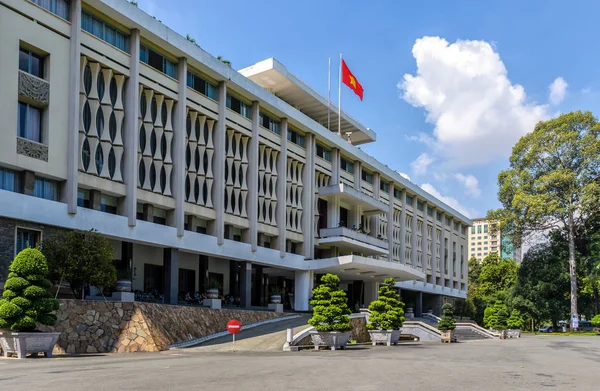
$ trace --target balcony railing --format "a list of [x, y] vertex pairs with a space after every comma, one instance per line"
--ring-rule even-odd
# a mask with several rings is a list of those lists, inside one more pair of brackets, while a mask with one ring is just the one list
[[320, 229], [320, 243], [325, 244], [334, 245], [339, 248], [348, 250], [353, 252], [362, 253], [366, 255], [384, 254], [384, 255], [389, 253], [389, 246], [387, 241], [370, 236], [364, 233], [343, 227], [335, 227], [333, 228], [326, 228]]

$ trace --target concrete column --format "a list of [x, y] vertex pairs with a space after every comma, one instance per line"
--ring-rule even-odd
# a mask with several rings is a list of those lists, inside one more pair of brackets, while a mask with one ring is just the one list
[[328, 227], [326, 228], [331, 228], [338, 227], [340, 222], [340, 202], [339, 197], [333, 197], [328, 201], [327, 206], [327, 223]]
[[314, 196], [315, 154], [316, 150], [315, 137], [313, 134], [306, 134], [306, 163], [304, 168], [302, 182], [303, 180], [302, 205], [303, 209], [302, 214], [302, 230], [304, 239], [302, 253], [306, 258], [311, 259], [313, 258], [314, 248], [312, 231], [313, 233], [314, 211]]
[[90, 209], [97, 210], [101, 210], [101, 192], [98, 190], [89, 190], [89, 201]]
[[374, 281], [365, 281], [364, 284], [365, 291], [364, 292], [364, 296], [365, 302], [361, 304], [363, 304], [368, 307], [369, 304], [373, 301], [377, 300], [378, 298], [378, 288], [379, 283]]
[[340, 184], [340, 156], [339, 149], [337, 148], [332, 148], [331, 152], [332, 174], [330, 181], [330, 185]]
[[294, 307], [295, 311], [309, 311], [309, 299], [310, 299], [314, 283], [314, 271], [308, 271], [296, 270], [295, 273], [295, 280], [294, 303]]
[[[378, 237], [379, 233], [379, 229], [380, 215], [374, 215], [370, 217], [371, 231], [371, 236]], [[379, 200], [380, 190], [380, 174], [377, 172], [373, 172], [373, 195], [376, 200]]]
[[438, 285], [445, 286], [445, 282], [446, 260], [446, 252], [445, 239], [447, 238], [446, 229], [446, 216], [442, 212], [441, 224], [442, 222], [442, 233], [441, 242], [440, 255], [441, 253], [440, 262], [440, 269], [439, 267], [441, 283]]
[[454, 250], [455, 252], [454, 243], [454, 223], [451, 219], [449, 228], [448, 251], [448, 277], [450, 281], [451, 287], [453, 289], [453, 282], [456, 278], [454, 276]]
[[176, 105], [173, 119], [174, 129], [174, 137], [173, 142], [174, 146], [173, 161], [173, 195], [175, 199], [175, 214], [174, 219], [178, 237], [182, 237], [184, 233], [185, 214], [184, 211], [185, 189], [185, 150], [186, 128], [187, 85], [187, 61], [185, 57], [179, 58], [178, 71], [178, 101]]
[[179, 289], [178, 285], [179, 279], [179, 261], [180, 255], [178, 249], [168, 248], [163, 249], [163, 260], [164, 282], [164, 296], [165, 304], [178, 304], [178, 293]]
[[286, 209], [287, 161], [287, 146], [288, 122], [286, 117], [281, 120], [280, 132], [281, 138], [281, 149], [277, 163], [277, 167], [278, 175], [276, 189], [277, 198], [276, 211], [278, 230], [278, 236], [277, 247], [280, 251], [280, 257], [285, 257], [286, 251]]
[[251, 252], [256, 252], [257, 248], [258, 232], [257, 228], [258, 214], [258, 172], [259, 150], [259, 126], [260, 110], [258, 101], [253, 101], [251, 114], [252, 120], [252, 136], [249, 143], [248, 150], [249, 161], [248, 168], [248, 215], [249, 227], [248, 231], [249, 239], [245, 241], [251, 243]]
[[401, 250], [400, 259], [402, 264], [404, 264], [411, 261], [406, 259], [406, 229], [406, 190], [402, 190], [401, 200], [400, 233], [400, 252]]
[[354, 161], [354, 188], [359, 191], [361, 191], [362, 171], [362, 162], [358, 160]]
[[80, 77], [81, 47], [80, 43], [81, 39], [81, 0], [72, 0], [70, 3], [70, 18], [71, 26], [70, 33], [69, 82], [68, 125], [67, 158], [67, 179], [65, 187], [65, 197], [67, 204], [69, 214], [77, 214], [77, 208], [78, 170], [79, 156], [79, 129]]
[[418, 291], [416, 301], [415, 316], [417, 317], [421, 317], [423, 313], [423, 293]]
[[427, 202], [423, 200], [423, 221], [421, 229], [422, 243], [422, 268], [426, 275], [425, 282], [427, 282], [427, 272], [428, 268], [427, 261], [428, 258], [427, 243], [428, 238], [427, 235], [428, 217], [427, 212]]
[[34, 196], [35, 190], [35, 174], [33, 171], [25, 170], [21, 172], [21, 178], [23, 190], [23, 194], [31, 196]]
[[388, 249], [389, 253], [388, 260], [393, 262], [393, 249], [394, 243], [393, 239], [394, 225], [393, 216], [394, 218], [394, 192], [395, 186], [393, 182], [390, 182], [389, 187], [389, 209], [387, 215], [387, 231]]
[[214, 169], [213, 200], [213, 204], [215, 212], [214, 229], [214, 234], [217, 238], [217, 245], [223, 245], [224, 241], [224, 208], [225, 186], [225, 154], [226, 122], [226, 93], [227, 89], [225, 80], [219, 83], [218, 99], [219, 103], [218, 110], [218, 120], [215, 127], [214, 135], [215, 159], [213, 169]]
[[242, 264], [240, 271], [240, 299], [241, 301], [240, 306], [244, 308], [248, 308], [251, 306], [252, 290], [252, 262], [246, 262]]
[[432, 258], [431, 269], [432, 277], [431, 281], [435, 286], [437, 283], [437, 227], [437, 217], [440, 212], [435, 208], [433, 219], [432, 238]]
[[411, 259], [410, 261], [413, 267], [416, 268], [418, 267], [417, 262], [417, 210], [418, 212], [417, 205], [417, 201], [418, 203], [417, 197], [413, 197], [413, 203], [412, 207], [413, 211], [413, 216], [411, 222], [411, 239], [410, 241], [412, 250], [411, 253]]
[[131, 53], [129, 65], [130, 69], [130, 75], [127, 83], [125, 105], [124, 150], [123, 162], [124, 168], [124, 181], [126, 185], [125, 212], [128, 219], [128, 225], [133, 228], [136, 224], [137, 206], [138, 160], [139, 104], [139, 63], [140, 41], [140, 31], [136, 29], [130, 31], [130, 49]]
[[153, 208], [154, 208], [152, 204], [144, 204], [143, 207], [143, 219], [144, 221], [153, 222]]

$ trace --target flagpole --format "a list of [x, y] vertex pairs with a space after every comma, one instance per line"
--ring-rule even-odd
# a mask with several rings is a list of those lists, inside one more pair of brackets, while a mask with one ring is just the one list
[[339, 89], [338, 94], [338, 133], [341, 137], [341, 94], [342, 74], [342, 55], [340, 52], [340, 56], [339, 77], [339, 81], [338, 85]]
[[330, 124], [331, 120], [331, 112], [330, 108], [331, 102], [331, 57], [329, 57], [328, 70], [328, 111], [327, 130], [331, 130]]

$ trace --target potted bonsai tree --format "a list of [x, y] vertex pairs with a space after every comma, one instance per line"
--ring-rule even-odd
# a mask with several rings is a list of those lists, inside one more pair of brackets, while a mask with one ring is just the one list
[[30, 249], [21, 250], [10, 265], [8, 278], [4, 286], [3, 296], [0, 300], [0, 328], [6, 331], [0, 331], [0, 343], [5, 357], [15, 355], [19, 358], [25, 358], [27, 354], [37, 354], [41, 352], [47, 357], [51, 357], [53, 349], [61, 333], [48, 333], [36, 332], [37, 323], [50, 326], [54, 325], [57, 319], [53, 312], [59, 309], [59, 302], [47, 291], [53, 285], [47, 278], [49, 272], [46, 260], [42, 253], [37, 249]]
[[311, 292], [313, 296], [310, 302], [313, 307], [313, 317], [308, 320], [308, 324], [315, 327], [315, 330], [310, 333], [312, 341], [316, 350], [321, 346], [329, 346], [333, 351], [337, 348], [344, 349], [350, 336], [351, 325], [349, 316], [351, 312], [347, 304], [347, 298], [345, 292], [339, 288], [340, 279], [334, 274], [326, 274], [321, 279], [321, 284]]
[[401, 328], [404, 321], [404, 304], [399, 299], [399, 295], [395, 287], [396, 281], [391, 277], [386, 279], [379, 289], [379, 297], [369, 305], [370, 314], [366, 326], [369, 332], [373, 346], [379, 343], [385, 343], [388, 347], [392, 344], [397, 345], [400, 338]]
[[521, 334], [521, 330], [523, 326], [524, 322], [521, 316], [519, 311], [517, 309], [513, 309], [507, 323], [506, 338], [520, 338]]
[[456, 327], [456, 322], [453, 316], [453, 306], [449, 303], [447, 303], [442, 306], [442, 314], [441, 319], [438, 323], [438, 328], [441, 332], [441, 342], [449, 343], [454, 342], [453, 331]]
[[503, 309], [501, 309], [496, 313], [495, 328], [499, 333], [500, 335], [500, 339], [505, 339], [506, 337], [507, 322], [508, 316], [507, 312]]

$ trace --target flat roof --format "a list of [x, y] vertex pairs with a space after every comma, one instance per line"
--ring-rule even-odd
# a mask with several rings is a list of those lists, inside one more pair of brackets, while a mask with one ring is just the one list
[[[312, 88], [287, 70], [285, 66], [274, 58], [269, 58], [238, 71], [241, 74], [321, 124], [326, 127], [328, 123], [328, 109], [330, 113], [330, 131], [338, 132], [338, 107], [332, 103], [328, 106], [327, 99], [318, 93]], [[359, 123], [348, 114], [342, 110], [341, 115], [341, 134], [344, 139], [349, 135], [352, 145], [359, 145], [375, 141], [377, 136], [374, 131]]]

